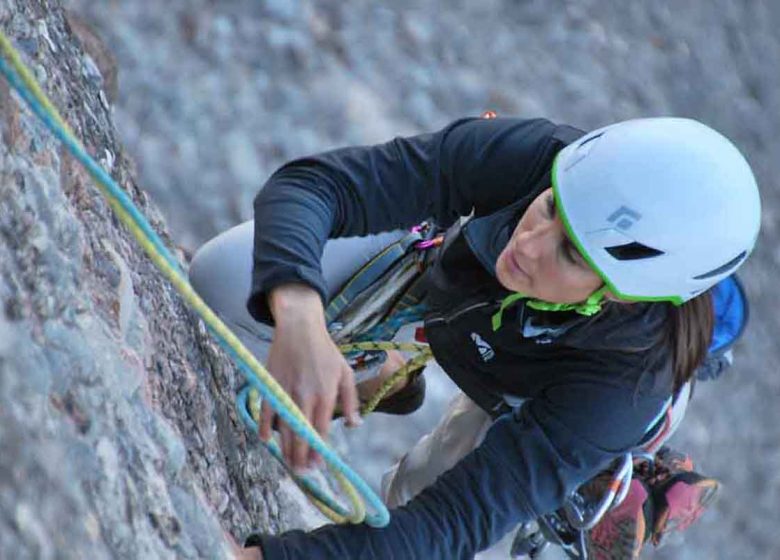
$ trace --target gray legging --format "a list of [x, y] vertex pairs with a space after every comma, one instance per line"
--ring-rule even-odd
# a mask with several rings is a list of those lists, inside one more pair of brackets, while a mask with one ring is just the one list
[[[253, 246], [253, 221], [250, 220], [223, 232], [200, 247], [193, 257], [189, 270], [189, 278], [193, 287], [200, 296], [225, 323], [230, 327], [244, 344], [261, 362], [265, 364], [273, 333], [272, 327], [254, 320], [246, 309], [246, 302], [250, 293]], [[383, 249], [403, 236], [406, 232], [398, 230], [370, 236], [332, 239], [325, 244], [321, 265], [329, 299], [362, 266]]]

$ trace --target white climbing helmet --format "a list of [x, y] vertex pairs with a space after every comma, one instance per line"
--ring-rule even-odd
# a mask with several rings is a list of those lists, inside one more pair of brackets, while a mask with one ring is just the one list
[[670, 301], [679, 305], [707, 289], [738, 268], [753, 249], [759, 230], [761, 209], [757, 185], [749, 164], [735, 146], [721, 134], [694, 120], [679, 118], [649, 118], [622, 122], [593, 131], [565, 148], [557, 156], [553, 166], [552, 181], [557, 208], [571, 240], [613, 293], [623, 299], [633, 301]]

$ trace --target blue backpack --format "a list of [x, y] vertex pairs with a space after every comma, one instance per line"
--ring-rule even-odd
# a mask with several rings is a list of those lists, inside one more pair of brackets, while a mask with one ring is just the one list
[[706, 361], [697, 371], [696, 376], [697, 380], [706, 380], [718, 378], [733, 361], [732, 350], [733, 346], [744, 332], [749, 316], [749, 307], [743, 286], [736, 275], [731, 275], [721, 281], [713, 287], [711, 293], [714, 311], [714, 330]]

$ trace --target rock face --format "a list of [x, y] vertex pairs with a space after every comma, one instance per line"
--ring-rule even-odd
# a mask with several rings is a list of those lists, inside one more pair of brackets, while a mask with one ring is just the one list
[[[85, 173], [0, 80], [0, 443], [0, 558], [228, 558], [230, 549], [222, 529], [244, 535], [253, 527], [275, 531], [302, 524], [300, 508], [278, 489], [281, 472], [273, 460], [248, 439], [234, 412], [232, 396], [238, 381], [228, 360], [118, 222]], [[0, 4], [0, 24], [92, 155], [100, 160], [164, 235], [166, 227], [155, 207], [136, 185], [134, 171], [115, 135], [104, 76], [94, 58], [85, 52], [57, 2], [42, 0], [3, 0]]]
[[[779, 43], [780, 5], [772, 1], [628, 2], [597, 0], [398, 2], [340, 2], [333, 0], [166, 0], [66, 1], [79, 17], [63, 15], [58, 1], [0, 0], [0, 23], [88, 147], [164, 232], [163, 214], [177, 243], [189, 251], [222, 229], [251, 217], [251, 200], [267, 175], [286, 159], [344, 144], [374, 142], [440, 127], [454, 119], [493, 108], [503, 115], [542, 116], [588, 128], [631, 117], [670, 114], [697, 117], [725, 133], [743, 149], [757, 172], [763, 195], [764, 223], [757, 251], [742, 273], [753, 304], [752, 325], [736, 352], [736, 366], [721, 382], [700, 384], [675, 445], [690, 451], [704, 470], [725, 482], [719, 504], [679, 542], [645, 556], [679, 560], [780, 557], [776, 520], [780, 481], [780, 364], [777, 280], [780, 275], [780, 191], [777, 187], [780, 119]], [[0, 557], [218, 557], [227, 553], [222, 529], [243, 536], [251, 527], [274, 531], [310, 523], [273, 462], [246, 437], [231, 408], [236, 381], [232, 367], [122, 229], [82, 172], [0, 82], [0, 299]], [[372, 418], [356, 437], [373, 483], [382, 466], [409, 445], [399, 427], [417, 423], [417, 414], [407, 423]], [[139, 165], [137, 174], [116, 135]]]

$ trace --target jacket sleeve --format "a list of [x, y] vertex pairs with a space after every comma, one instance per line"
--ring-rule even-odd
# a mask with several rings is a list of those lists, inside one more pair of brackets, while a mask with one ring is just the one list
[[392, 512], [390, 524], [381, 530], [364, 525], [326, 526], [310, 533], [294, 531], [278, 536], [259, 537], [266, 560], [277, 560], [342, 558], [423, 560], [470, 559], [477, 552], [490, 546], [519, 524], [558, 509], [570, 493], [639, 440], [659, 404], [649, 400], [636, 406], [630, 404], [631, 398], [625, 399], [625, 392], [610, 387], [574, 385], [557, 389], [548, 397], [531, 401], [518, 411], [498, 418], [481, 445], [405, 506]]
[[523, 188], [536, 166], [556, 127], [547, 120], [495, 119], [462, 119], [435, 133], [396, 139], [381, 145], [344, 148], [292, 161], [282, 167], [271, 176], [254, 200], [254, 240], [252, 289], [247, 306], [254, 319], [271, 322], [265, 297], [274, 286], [291, 282], [305, 283], [316, 289], [325, 301], [326, 290], [319, 263], [327, 238], [363, 235], [409, 227], [429, 218], [446, 227], [460, 216], [497, 209], [525, 194]]

